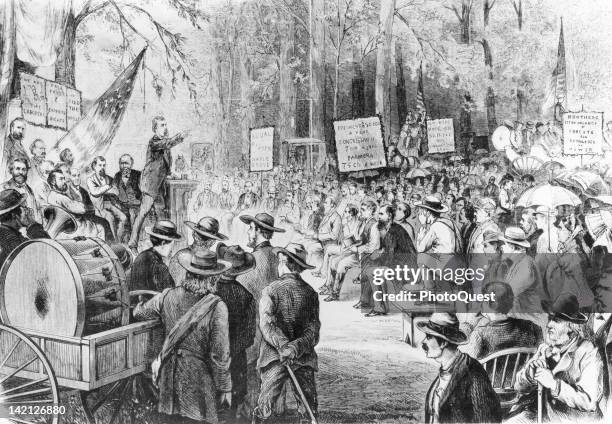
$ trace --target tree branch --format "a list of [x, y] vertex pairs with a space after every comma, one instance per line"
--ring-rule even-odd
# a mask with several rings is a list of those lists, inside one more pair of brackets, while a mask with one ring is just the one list
[[297, 22], [301, 25], [308, 34], [310, 29], [306, 21], [300, 16], [294, 12], [294, 8], [287, 4], [286, 0], [268, 0], [275, 7], [283, 9], [285, 13], [290, 15], [295, 18]]
[[460, 22], [463, 22], [463, 19], [455, 5], [451, 6], [443, 5], [443, 7], [454, 12], [456, 16]]

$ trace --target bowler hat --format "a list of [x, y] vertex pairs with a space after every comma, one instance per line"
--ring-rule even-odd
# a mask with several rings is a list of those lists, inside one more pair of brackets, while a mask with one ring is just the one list
[[274, 227], [274, 218], [267, 213], [257, 213], [254, 217], [249, 215], [243, 215], [239, 217], [241, 221], [248, 225], [252, 222], [257, 226], [264, 229], [271, 231], [278, 232], [285, 232], [285, 230], [281, 228]]
[[415, 207], [418, 207], [430, 210], [434, 212], [441, 213], [447, 212], [449, 210], [447, 206], [441, 203], [441, 199], [434, 196], [427, 196], [423, 201], [415, 204]]
[[145, 228], [145, 232], [151, 236], [161, 239], [172, 241], [179, 240], [183, 238], [177, 231], [177, 227], [173, 222], [166, 220], [161, 220], [156, 222], [154, 226]]
[[231, 263], [224, 261], [219, 261], [215, 253], [207, 249], [200, 249], [191, 254], [181, 255], [178, 259], [181, 266], [188, 271], [194, 274], [206, 276], [219, 275], [231, 268]]
[[417, 323], [417, 327], [426, 334], [430, 334], [441, 338], [453, 344], [459, 345], [467, 343], [467, 335], [459, 328], [459, 322], [455, 314], [444, 312], [446, 313], [433, 313], [429, 319], [429, 321], [422, 321]]
[[544, 310], [549, 316], [549, 318], [555, 318], [574, 323], [583, 324], [589, 320], [586, 314], [579, 312], [579, 303], [576, 295], [569, 293], [561, 293], [554, 302], [554, 303], [547, 300], [540, 301]]
[[294, 243], [290, 243], [284, 247], [275, 247], [271, 250], [276, 254], [282, 253], [286, 255], [303, 268], [306, 269], [311, 269], [316, 268], [306, 262], [307, 254], [306, 250], [302, 244]]
[[231, 264], [231, 269], [225, 272], [225, 275], [235, 276], [243, 274], [255, 268], [256, 264], [255, 257], [250, 253], [245, 252], [239, 245], [229, 246], [221, 245], [218, 249], [219, 256], [224, 260]]
[[0, 215], [3, 215], [17, 208], [23, 204], [26, 200], [25, 196], [16, 190], [12, 189], [8, 189], [0, 191]]
[[219, 224], [218, 220], [212, 217], [202, 217], [198, 223], [190, 222], [192, 221], [185, 221], [185, 225], [187, 226], [195, 232], [201, 235], [210, 239], [221, 240], [227, 240], [227, 236], [219, 233]]

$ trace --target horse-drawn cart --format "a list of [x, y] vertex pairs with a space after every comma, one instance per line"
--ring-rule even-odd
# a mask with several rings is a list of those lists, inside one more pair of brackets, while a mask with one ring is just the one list
[[60, 389], [78, 390], [85, 415], [91, 424], [116, 421], [121, 405], [131, 397], [135, 378], [146, 370], [159, 347], [161, 332], [158, 321], [129, 323], [130, 295], [127, 290], [124, 271], [113, 251], [99, 239], [81, 239], [75, 240], [31, 240], [24, 243], [10, 254], [0, 273], [0, 313], [2, 317], [0, 328], [0, 422], [31, 423], [57, 423], [59, 418], [68, 412], [67, 407], [60, 402]]

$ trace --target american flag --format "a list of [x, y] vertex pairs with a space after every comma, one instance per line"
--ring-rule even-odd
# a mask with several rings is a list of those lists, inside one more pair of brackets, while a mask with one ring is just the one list
[[560, 31], [556, 66], [552, 74], [550, 82], [548, 86], [548, 91], [546, 99], [542, 107], [542, 110], [545, 114], [547, 110], [554, 109], [557, 105], [561, 105], [565, 111], [566, 110], [567, 94], [567, 83], [566, 70], [567, 72], [565, 49], [563, 23], [562, 18]]
[[418, 84], [416, 100], [416, 108], [417, 112], [421, 115], [426, 115], [426, 108], [423, 87], [422, 61], [418, 71]]
[[146, 50], [146, 46], [139, 54], [104, 93], [97, 99], [88, 112], [77, 124], [55, 144], [54, 148], [58, 153], [67, 148], [72, 151], [74, 158], [74, 166], [80, 168], [87, 164], [96, 156], [104, 154], [110, 145], [122, 120], [134, 86], [136, 75], [141, 64]]

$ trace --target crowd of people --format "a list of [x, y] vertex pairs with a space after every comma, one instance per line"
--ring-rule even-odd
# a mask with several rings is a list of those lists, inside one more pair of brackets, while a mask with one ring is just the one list
[[[518, 369], [515, 386], [520, 393], [542, 386], [547, 390], [546, 405], [549, 417], [582, 418], [601, 417], [609, 389], [602, 379], [608, 362], [592, 336], [590, 314], [607, 311], [608, 253], [612, 253], [612, 217], [605, 169], [588, 169], [605, 184], [595, 191], [560, 179], [558, 171], [527, 173], [512, 167], [504, 156], [400, 161], [400, 165], [369, 176], [341, 178], [330, 156], [319, 170], [306, 170], [298, 160], [263, 174], [206, 175], [190, 203], [192, 244], [175, 252], [174, 243], [186, 237], [155, 208], [173, 171], [171, 149], [188, 137], [185, 132], [169, 138], [166, 119], [155, 117], [143, 171], [135, 170], [132, 156], [122, 155], [115, 178], [106, 175], [106, 159], [97, 155], [87, 167], [75, 168], [70, 150], [61, 151], [59, 163], [47, 161], [44, 142], [35, 140], [27, 152], [20, 142], [26, 129], [22, 118], [12, 121], [5, 158], [10, 176], [0, 195], [0, 264], [19, 243], [31, 238], [74, 236], [100, 237], [111, 243], [125, 243], [136, 257], [129, 269], [128, 288], [157, 292], [149, 299], [142, 298], [132, 313], [135, 320], [161, 318], [166, 339], [152, 370], [159, 392], [159, 411], [188, 422], [217, 422], [228, 408], [232, 420], [264, 421], [283, 409], [285, 382], [299, 385], [300, 418], [317, 417], [316, 346], [319, 340], [319, 295], [326, 302], [341, 301], [347, 282], [360, 284], [361, 292], [354, 306], [370, 319], [412, 305], [390, 302], [388, 295], [414, 287], [455, 291], [460, 286], [434, 278], [418, 281], [416, 285], [395, 281], [380, 285], [373, 277], [377, 270], [400, 266], [436, 268], [461, 267], [482, 268], [487, 278], [479, 283], [471, 278], [460, 288], [474, 293], [495, 292], [497, 301], [434, 313], [418, 326], [426, 335], [422, 346], [428, 357], [440, 362], [441, 371], [425, 399], [426, 422], [497, 422], [508, 416], [479, 360], [506, 347], [534, 347], [535, 355]], [[52, 231], [48, 223], [63, 210], [73, 224]], [[145, 233], [149, 248], [138, 243]], [[533, 417], [533, 408], [519, 412]], [[155, 224], [143, 228], [146, 218]], [[532, 196], [542, 186], [546, 192]]]

